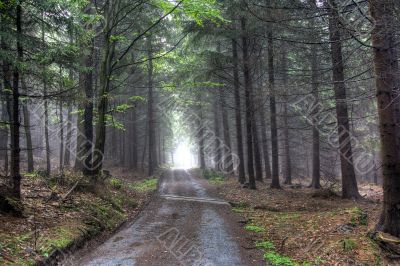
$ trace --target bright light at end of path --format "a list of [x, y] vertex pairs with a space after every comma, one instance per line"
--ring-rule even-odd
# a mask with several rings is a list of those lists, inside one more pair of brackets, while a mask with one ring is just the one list
[[183, 169], [189, 169], [194, 167], [195, 165], [195, 159], [190, 149], [190, 146], [186, 143], [183, 143], [179, 144], [174, 153], [174, 168]]

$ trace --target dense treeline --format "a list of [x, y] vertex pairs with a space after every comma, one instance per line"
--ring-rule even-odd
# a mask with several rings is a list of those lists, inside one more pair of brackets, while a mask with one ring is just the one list
[[82, 172], [94, 186], [101, 182], [102, 170], [114, 166], [146, 171], [151, 176], [159, 166], [175, 165], [174, 151], [184, 139], [189, 141], [198, 166], [203, 169], [210, 168], [237, 176], [239, 182], [253, 189], [264, 184], [256, 181], [267, 181], [272, 188], [281, 189], [282, 183], [290, 185], [295, 177], [308, 180], [311, 188], [339, 185], [343, 198], [360, 199], [357, 183], [363, 181], [379, 183], [383, 180], [384, 204], [381, 220], [377, 228], [396, 236], [400, 235], [399, 129], [398, 64], [399, 4], [395, 1], [342, 1], [338, 0], [280, 1], [202, 1], [198, 0], [166, 1], [159, 0], [71, 1], [46, 0], [42, 1], [0, 1], [1, 23], [1, 130], [0, 145], [4, 179], [8, 192], [17, 199], [21, 199], [21, 173], [42, 170], [47, 176], [69, 169]]

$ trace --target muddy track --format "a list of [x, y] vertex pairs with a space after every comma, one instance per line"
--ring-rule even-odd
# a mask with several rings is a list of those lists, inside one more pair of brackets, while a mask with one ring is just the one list
[[227, 265], [264, 265], [259, 252], [251, 248], [253, 244], [247, 239], [239, 223], [239, 218], [231, 212], [230, 205], [221, 200], [209, 196], [211, 188], [202, 180], [195, 178], [183, 170], [171, 170], [163, 173], [159, 183], [157, 195], [135, 221], [122, 229], [98, 247], [77, 258], [73, 256], [60, 265], [83, 265], [87, 266], [108, 265], [112, 266], [150, 265], [166, 266], [171, 265]]

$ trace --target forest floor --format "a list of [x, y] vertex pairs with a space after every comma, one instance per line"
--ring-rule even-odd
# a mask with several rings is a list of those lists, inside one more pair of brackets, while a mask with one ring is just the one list
[[0, 214], [0, 265], [34, 265], [39, 262], [44, 262], [55, 255], [64, 256], [75, 247], [82, 245], [88, 240], [103, 235], [110, 234], [126, 221], [132, 219], [142, 208], [156, 189], [157, 183], [157, 178], [144, 179], [145, 175], [119, 170], [111, 170], [112, 177], [105, 180], [105, 186], [93, 193], [87, 192], [85, 188], [78, 185], [67, 198], [63, 198], [74, 186], [79, 179], [82, 185], [83, 177], [73, 172], [66, 171], [63, 178], [56, 176], [49, 178], [43, 177], [39, 173], [25, 174], [22, 183], [22, 192], [24, 212], [21, 218], [14, 217], [7, 214]]
[[[367, 236], [368, 231], [372, 229], [377, 222], [381, 208], [382, 189], [372, 184], [360, 184], [360, 193], [366, 200], [358, 201], [344, 200], [336, 195], [324, 192], [318, 193], [311, 189], [305, 188], [306, 185], [284, 186], [282, 190], [270, 189], [268, 183], [259, 183], [256, 191], [244, 188], [233, 178], [227, 180], [208, 174], [209, 181], [217, 186], [218, 194], [234, 205], [233, 211], [242, 215], [245, 219], [244, 228], [250, 232], [255, 247], [263, 250], [265, 259], [275, 265], [400, 265], [400, 263], [392, 261], [386, 261], [379, 251], [378, 247]], [[297, 179], [293, 183], [302, 184]]]

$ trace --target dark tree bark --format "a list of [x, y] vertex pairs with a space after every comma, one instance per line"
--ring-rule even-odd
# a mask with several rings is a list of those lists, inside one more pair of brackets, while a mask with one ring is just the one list
[[242, 128], [242, 121], [241, 102], [240, 98], [241, 96], [240, 91], [239, 76], [238, 61], [238, 57], [237, 44], [235, 39], [232, 39], [232, 45], [233, 67], [234, 87], [235, 109], [236, 133], [237, 150], [239, 159], [238, 172], [238, 181], [242, 184], [244, 184], [246, 180], [245, 174], [244, 157], [243, 143]]
[[[28, 103], [26, 100], [22, 105], [24, 128], [26, 140], [27, 157], [28, 169], [27, 168], [28, 173], [32, 173], [34, 171], [33, 150], [32, 139], [31, 132], [31, 128], [30, 117], [28, 107]], [[21, 84], [22, 90], [26, 95], [27, 93], [27, 88], [25, 80], [23, 75], [21, 75]]]
[[[76, 147], [75, 152], [76, 154], [74, 168], [77, 171], [83, 171], [83, 165], [82, 158], [84, 142], [85, 142], [84, 136], [83, 131], [84, 133], [83, 114], [80, 112], [78, 112], [77, 119], [77, 124], [76, 126], [77, 130]], [[82, 107], [84, 106], [80, 106], [78, 107]]]
[[220, 86], [219, 91], [219, 96], [221, 105], [222, 121], [224, 144], [224, 145], [228, 148], [223, 150], [225, 151], [224, 158], [224, 170], [228, 172], [228, 173], [232, 173], [233, 171], [232, 156], [230, 133], [230, 129], [229, 125], [228, 114], [226, 109], [225, 94], [225, 88]]
[[313, 122], [312, 129], [312, 181], [310, 187], [317, 189], [321, 188], [320, 181], [320, 135], [318, 127], [319, 98], [318, 83], [318, 61], [317, 63], [318, 57], [316, 47], [311, 47], [311, 78], [312, 94], [314, 98], [312, 118], [312, 124]]
[[71, 149], [72, 128], [72, 106], [69, 102], [68, 104], [67, 124], [66, 133], [65, 154], [64, 155], [64, 165], [68, 168], [70, 167], [71, 153], [70, 149]]
[[355, 199], [360, 198], [354, 169], [349, 124], [348, 109], [346, 99], [346, 90], [344, 80], [344, 68], [342, 56], [342, 44], [340, 30], [340, 22], [335, 0], [329, 0], [331, 8], [329, 10], [329, 28], [331, 47], [331, 53], [333, 69], [333, 77], [336, 105], [337, 121], [339, 140], [339, 148], [341, 165], [342, 179], [342, 198]]
[[292, 184], [291, 162], [290, 147], [289, 131], [288, 118], [288, 109], [287, 105], [288, 99], [288, 88], [287, 57], [287, 53], [285, 45], [283, 48], [282, 67], [282, 72], [284, 91], [283, 115], [283, 126], [284, 158], [283, 167], [284, 165], [283, 172], [284, 184]]
[[278, 141], [277, 116], [275, 93], [275, 89], [274, 56], [273, 37], [272, 32], [268, 32], [268, 68], [269, 78], [270, 100], [270, 107], [271, 129], [271, 140], [272, 146], [271, 144], [272, 158], [272, 177], [271, 188], [275, 188], [277, 189], [281, 188], [280, 184], [279, 175], [279, 164]]
[[61, 173], [64, 169], [64, 131], [64, 126], [63, 109], [62, 102], [60, 101], [59, 105], [59, 109], [60, 115], [59, 113], [60, 121], [60, 147], [59, 162], [59, 166]]
[[381, 218], [376, 228], [397, 237], [400, 237], [400, 214], [399, 210], [400, 202], [400, 171], [399, 148], [399, 143], [396, 143], [396, 133], [399, 129], [395, 122], [395, 107], [392, 105], [393, 101], [393, 90], [396, 86], [396, 76], [398, 73], [394, 72], [393, 65], [397, 58], [393, 56], [395, 47], [394, 34], [392, 27], [395, 23], [393, 11], [393, 1], [387, 0], [369, 0], [371, 14], [375, 21], [375, 27], [372, 33], [372, 40], [374, 55], [375, 81], [376, 81], [379, 124], [381, 143], [381, 150], [383, 174], [383, 188], [384, 192], [383, 203], [383, 208]]
[[137, 169], [138, 167], [138, 139], [137, 124], [136, 119], [137, 121], [136, 107], [134, 107], [131, 112], [132, 118], [131, 131], [132, 129], [132, 148], [131, 146], [132, 154], [132, 159], [131, 166], [133, 169]]
[[218, 95], [215, 94], [214, 97], [214, 116], [213, 114], [214, 120], [214, 125], [215, 141], [214, 145], [215, 145], [215, 151], [214, 157], [215, 157], [214, 161], [215, 165], [215, 170], [220, 171], [222, 170], [222, 163], [221, 161], [223, 156], [222, 151], [223, 153], [222, 147], [221, 147], [223, 143], [221, 143], [220, 121], [219, 117], [220, 113], [220, 103]]
[[84, 87], [82, 89], [85, 93], [84, 112], [83, 116], [83, 120], [84, 136], [85, 140], [82, 152], [83, 157], [82, 159], [84, 162], [83, 172], [86, 176], [91, 174], [92, 157], [93, 135], [93, 74], [91, 69], [93, 65], [93, 54], [94, 50], [92, 41], [89, 45], [88, 54], [84, 56], [83, 64], [88, 69], [84, 72], [80, 73], [82, 76], [82, 84], [79, 84]]
[[247, 152], [247, 163], [249, 182], [249, 189], [256, 189], [256, 185], [254, 172], [253, 153], [253, 140], [252, 131], [253, 127], [252, 125], [253, 117], [252, 94], [252, 81], [250, 73], [250, 58], [248, 48], [248, 39], [246, 27], [246, 20], [243, 16], [241, 19], [242, 41], [243, 64], [243, 68], [245, 84], [245, 96], [246, 114]]
[[147, 115], [148, 127], [149, 145], [148, 168], [148, 175], [151, 176], [154, 172], [158, 166], [157, 156], [156, 135], [156, 120], [154, 108], [154, 99], [155, 101], [153, 82], [153, 63], [152, 56], [153, 58], [152, 44], [152, 40], [150, 36], [147, 39], [148, 59], [149, 57], [148, 64], [148, 97], [147, 101], [148, 105]]
[[262, 182], [263, 180], [263, 176], [262, 161], [261, 154], [259, 137], [257, 128], [255, 110], [253, 114], [252, 131], [253, 139], [254, 151], [254, 155], [255, 175], [255, 179]]
[[[44, 101], [44, 118], [45, 142], [46, 162], [46, 175], [48, 175], [48, 177], [51, 173], [51, 157], [50, 159], [51, 154], [49, 136], [49, 130], [48, 128], [49, 126], [48, 102], [46, 98]], [[48, 81], [44, 80], [44, 95], [47, 95], [47, 82]]]
[[97, 111], [98, 115], [98, 120], [96, 126], [96, 136], [94, 149], [92, 153], [92, 162], [90, 165], [90, 173], [92, 176], [92, 182], [97, 182], [97, 179], [103, 166], [103, 162], [105, 149], [106, 131], [106, 115], [108, 110], [110, 86], [111, 86], [111, 77], [113, 61], [115, 54], [115, 42], [111, 41], [111, 37], [113, 34], [115, 29], [112, 25], [113, 21], [117, 18], [117, 14], [119, 9], [120, 1], [116, 1], [115, 5], [107, 2], [104, 8], [104, 14], [105, 25], [103, 30], [104, 50], [100, 73], [100, 87], [98, 105]]
[[263, 105], [259, 110], [259, 114], [261, 123], [261, 136], [263, 151], [264, 166], [265, 178], [267, 179], [271, 179], [271, 169], [269, 155], [269, 147], [268, 143], [267, 130], [265, 114], [265, 109]]
[[[13, 183], [13, 196], [18, 199], [22, 198], [21, 197], [21, 186], [20, 163], [20, 133], [19, 110], [19, 88], [20, 70], [17, 65], [14, 67], [13, 76], [12, 99], [12, 112], [11, 135], [11, 176]], [[19, 63], [22, 63], [23, 55], [23, 49], [20, 40], [22, 36], [22, 9], [20, 4], [17, 4], [16, 11], [16, 27], [18, 36], [17, 37], [17, 59]]]
[[[46, 175], [50, 176], [51, 172], [51, 157], [50, 159], [51, 154], [49, 136], [49, 121], [48, 106], [48, 102], [47, 98], [44, 99], [44, 126], [45, 142], [46, 164]], [[44, 97], [46, 97], [47, 97], [48, 92], [47, 83], [47, 79], [45, 71], [46, 71], [46, 66], [42, 65], [43, 75], [43, 91]], [[43, 19], [41, 32], [42, 34], [42, 43], [44, 49], [45, 41], [45, 36], [44, 21]], [[42, 20], [44, 16], [42, 12]]]
[[199, 152], [199, 156], [200, 168], [204, 170], [205, 169], [206, 169], [205, 155], [204, 146], [204, 127], [202, 101], [202, 97], [200, 93], [199, 95], [198, 114], [198, 118], [199, 118], [197, 122], [198, 122], [197, 127], [198, 127], [197, 132], [198, 146]]

